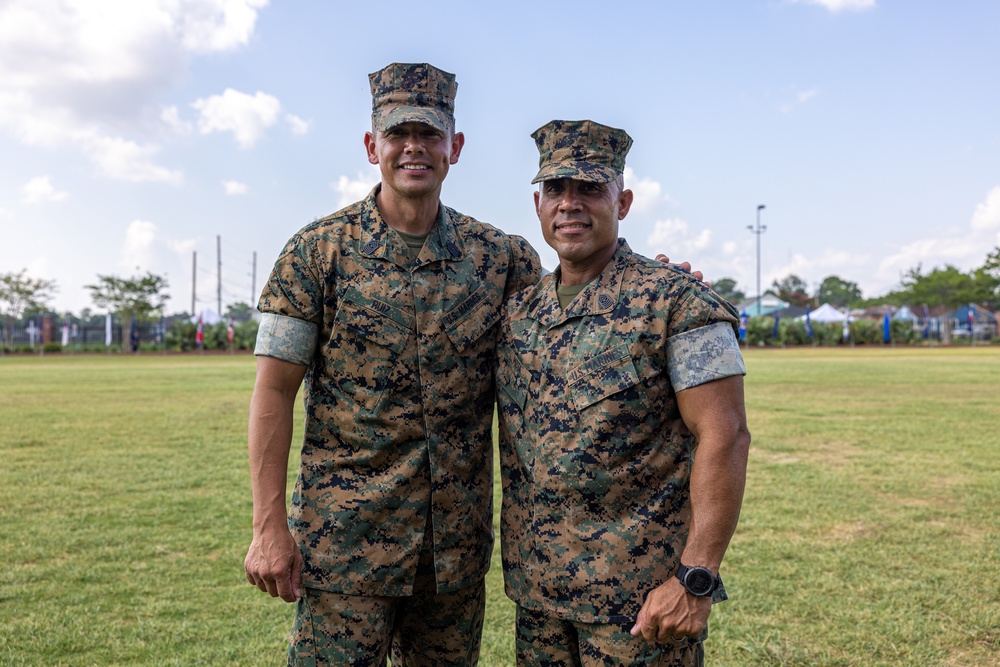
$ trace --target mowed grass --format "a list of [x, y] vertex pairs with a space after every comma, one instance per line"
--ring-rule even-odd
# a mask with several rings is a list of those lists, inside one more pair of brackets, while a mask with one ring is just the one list
[[[998, 348], [749, 350], [746, 401], [753, 439], [743, 516], [723, 569], [731, 599], [713, 611], [706, 661], [711, 665], [1000, 665], [1000, 347]], [[0, 358], [0, 665], [282, 665], [293, 607], [256, 591], [243, 578], [242, 561], [250, 536], [251, 511], [245, 437], [255, 360], [249, 356], [60, 356]], [[513, 665], [513, 606], [503, 597], [498, 553], [488, 580], [489, 602], [481, 665]]]

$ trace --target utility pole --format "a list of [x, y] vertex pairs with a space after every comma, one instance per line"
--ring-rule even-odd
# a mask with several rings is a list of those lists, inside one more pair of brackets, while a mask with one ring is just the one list
[[760, 211], [765, 208], [765, 204], [759, 204], [756, 210], [756, 229], [752, 226], [746, 226], [750, 231], [756, 235], [757, 280], [757, 315], [760, 316], [761, 312], [761, 299], [760, 276], [760, 237], [766, 231], [766, 227], [760, 224]]
[[197, 272], [196, 268], [197, 262], [197, 252], [193, 250], [192, 269], [192, 284], [191, 307], [191, 315], [195, 316], [196, 300], [196, 290]]
[[218, 278], [217, 291], [217, 313], [221, 318], [222, 314], [222, 287], [221, 268], [222, 264], [221, 259], [221, 235], [217, 235], [217, 274]]
[[251, 278], [252, 276], [251, 297], [249, 303], [253, 308], [259, 296], [256, 294], [255, 279], [256, 281], [257, 251], [253, 251], [252, 271]]

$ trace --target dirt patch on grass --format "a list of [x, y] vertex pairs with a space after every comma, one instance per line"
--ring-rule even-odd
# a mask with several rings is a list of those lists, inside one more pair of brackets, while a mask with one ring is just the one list
[[832, 468], [840, 468], [850, 464], [863, 453], [861, 448], [842, 441], [827, 441], [816, 443], [806, 443], [796, 450], [790, 451], [772, 451], [758, 447], [751, 447], [749, 454], [751, 460], [757, 460], [776, 465], [786, 465], [799, 463], [816, 464]]

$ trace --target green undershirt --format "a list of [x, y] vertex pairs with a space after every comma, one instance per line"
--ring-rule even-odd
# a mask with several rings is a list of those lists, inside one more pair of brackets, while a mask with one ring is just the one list
[[411, 234], [403, 232], [397, 229], [396, 231], [403, 240], [410, 252], [410, 255], [414, 258], [418, 256], [430, 232], [422, 234]]
[[579, 285], [567, 286], [557, 283], [557, 295], [561, 309], [565, 310], [577, 295], [596, 279], [597, 277]]

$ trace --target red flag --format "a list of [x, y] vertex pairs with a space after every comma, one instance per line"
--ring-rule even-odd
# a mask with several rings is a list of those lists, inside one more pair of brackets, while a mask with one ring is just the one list
[[202, 314], [199, 314], [198, 325], [197, 323], [196, 344], [198, 346], [202, 346], [203, 342], [203, 318]]
[[230, 316], [228, 320], [228, 325], [227, 330], [228, 340], [229, 344], [232, 344], [234, 339], [234, 327], [233, 318]]

